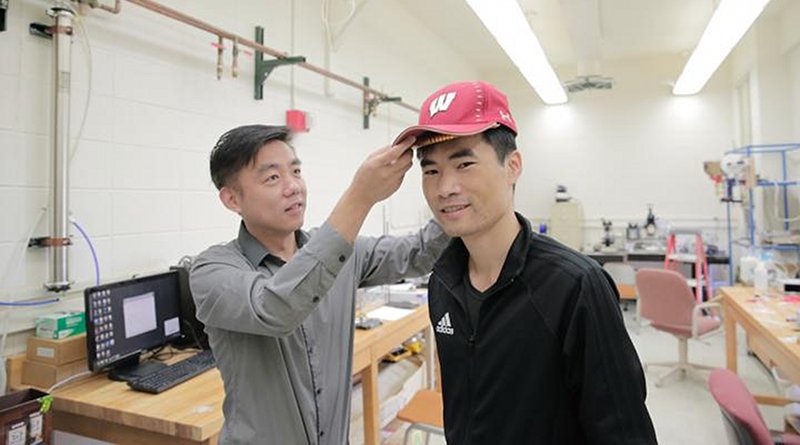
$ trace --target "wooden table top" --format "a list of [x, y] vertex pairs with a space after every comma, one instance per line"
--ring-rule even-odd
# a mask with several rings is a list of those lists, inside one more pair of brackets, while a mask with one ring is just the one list
[[[184, 383], [159, 394], [150, 394], [132, 390], [125, 382], [118, 382], [108, 379], [106, 375], [97, 375], [70, 384], [54, 391], [54, 409], [137, 428], [198, 441], [205, 440], [219, 433], [223, 423], [222, 407], [224, 392], [219, 371], [215, 368], [199, 375]], [[186, 357], [177, 355], [176, 361]]]
[[[160, 394], [149, 394], [130, 389], [125, 382], [116, 382], [109, 379], [103, 374], [89, 377], [76, 381], [54, 391], [54, 409], [65, 412], [146, 430], [197, 441], [205, 440], [219, 433], [223, 423], [222, 406], [225, 392], [218, 369], [212, 369]], [[356, 329], [354, 344], [354, 362], [353, 373], [356, 374], [381, 358], [413, 333], [422, 329], [429, 323], [427, 306], [421, 306], [402, 319], [386, 322], [378, 328], [365, 331]], [[182, 353], [167, 361], [176, 361], [186, 358]]]
[[723, 302], [732, 305], [739, 315], [761, 332], [781, 340], [786, 346], [790, 350], [800, 357], [800, 345], [796, 341], [800, 335], [800, 329], [794, 320], [800, 307], [800, 299], [794, 296], [782, 294], [772, 290], [763, 295], [757, 297], [752, 287], [724, 287], [720, 289], [724, 298]]

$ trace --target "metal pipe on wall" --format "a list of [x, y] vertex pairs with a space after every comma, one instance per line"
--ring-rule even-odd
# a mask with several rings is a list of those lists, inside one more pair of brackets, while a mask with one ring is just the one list
[[59, 4], [47, 12], [55, 21], [52, 31], [54, 62], [54, 94], [52, 138], [51, 187], [52, 192], [50, 205], [51, 213], [51, 236], [47, 242], [50, 258], [50, 280], [44, 285], [49, 291], [67, 291], [70, 286], [68, 271], [68, 248], [70, 244], [68, 215], [69, 209], [69, 183], [68, 170], [70, 118], [72, 21], [76, 13], [68, 5]]
[[[262, 52], [277, 58], [288, 58], [290, 54], [271, 48], [209, 24], [171, 8], [150, 0], [127, 0], [131, 3], [210, 33]], [[318, 66], [305, 62], [301, 62], [296, 65], [370, 94], [382, 99], [390, 99], [389, 95], [368, 87]], [[393, 101], [393, 103], [415, 112], [419, 112], [418, 108], [401, 101]]]
[[115, 3], [113, 7], [110, 7], [106, 5], [101, 4], [99, 7], [100, 9], [104, 10], [113, 14], [118, 14], [121, 10], [121, 0], [115, 0]]

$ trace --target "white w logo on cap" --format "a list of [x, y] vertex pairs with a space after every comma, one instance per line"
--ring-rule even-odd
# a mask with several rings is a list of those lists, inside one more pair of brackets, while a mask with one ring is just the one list
[[446, 111], [449, 107], [453, 101], [456, 95], [456, 92], [450, 92], [448, 93], [444, 93], [440, 95], [430, 103], [429, 108], [429, 117], [432, 118], [436, 113]]

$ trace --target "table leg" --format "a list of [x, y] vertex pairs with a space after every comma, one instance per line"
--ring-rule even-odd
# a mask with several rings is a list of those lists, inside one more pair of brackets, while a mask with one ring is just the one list
[[426, 377], [425, 386], [429, 389], [434, 389], [439, 382], [435, 382], [436, 376], [435, 362], [436, 350], [435, 338], [432, 326], [428, 325], [424, 330], [425, 346], [424, 355], [426, 370]]
[[365, 445], [380, 445], [380, 407], [378, 385], [378, 372], [379, 364], [372, 362], [362, 373], [362, 381], [364, 416], [364, 441]]
[[726, 365], [728, 369], [737, 374], [737, 353], [736, 324], [733, 312], [729, 304], [723, 304], [724, 308], [724, 321], [725, 337], [726, 359]]

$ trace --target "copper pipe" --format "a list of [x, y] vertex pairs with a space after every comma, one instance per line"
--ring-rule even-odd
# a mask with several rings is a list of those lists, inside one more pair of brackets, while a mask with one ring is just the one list
[[224, 46], [224, 42], [222, 37], [218, 37], [217, 56], [217, 65], [216, 70], [217, 80], [220, 80], [222, 77], [224, 65], [223, 60]]
[[[260, 44], [209, 24], [171, 8], [150, 0], [126, 0], [131, 3], [189, 25], [256, 50], [277, 58], [288, 58], [289, 54]], [[302, 62], [297, 65], [344, 84], [371, 94], [381, 99], [389, 99], [389, 96], [377, 90], [370, 88], [320, 67], [306, 62]], [[415, 112], [419, 112], [418, 108], [404, 102], [399, 101], [393, 103]]]
[[237, 78], [238, 76], [238, 71], [239, 67], [238, 60], [239, 53], [238, 40], [233, 40], [232, 59], [232, 67], [231, 69], [232, 73], [232, 77]]

